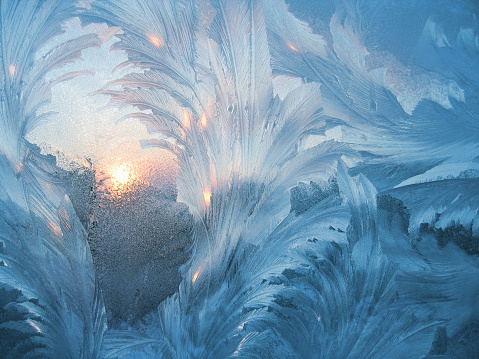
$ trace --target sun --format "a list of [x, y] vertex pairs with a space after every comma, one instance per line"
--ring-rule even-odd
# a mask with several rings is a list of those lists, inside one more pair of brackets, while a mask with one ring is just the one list
[[97, 182], [102, 189], [103, 190], [116, 198], [121, 197], [128, 193], [135, 193], [149, 186], [150, 186], [149, 180], [151, 164], [145, 160], [126, 160], [119, 158], [117, 159], [111, 159], [106, 163], [101, 163], [96, 166], [95, 177]]
[[131, 167], [128, 164], [124, 163], [123, 164], [113, 167], [109, 170], [110, 179], [112, 183], [112, 188], [117, 190], [126, 189], [130, 185], [131, 185], [136, 178]]

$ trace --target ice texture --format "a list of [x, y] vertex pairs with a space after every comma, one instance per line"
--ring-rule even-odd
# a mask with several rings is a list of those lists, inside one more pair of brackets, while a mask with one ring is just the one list
[[[32, 66], [37, 42], [22, 33], [40, 29], [50, 36], [60, 21], [75, 14], [68, 2], [22, 0], [31, 13], [51, 6], [54, 18], [36, 16], [17, 25], [20, 18], [13, 5], [2, 2], [2, 29], [32, 41], [32, 47], [14, 54], [8, 44], [2, 48], [2, 135], [0, 145], [1, 211], [0, 288], [2, 347], [18, 356], [29, 354], [47, 357], [176, 358], [476, 358], [479, 307], [478, 134], [479, 47], [477, 7], [473, 2], [395, 1], [338, 1], [312, 2], [273, 0], [96, 0], [84, 5], [79, 15], [83, 22], [107, 23], [119, 40], [111, 48], [128, 56], [124, 65], [137, 68], [97, 92], [109, 96], [112, 105], [137, 109], [126, 117], [140, 120], [154, 137], [141, 144], [170, 150], [180, 167], [176, 182], [182, 230], [191, 225], [192, 245], [187, 257], [170, 249], [191, 240], [177, 237], [168, 247], [164, 231], [179, 218], [169, 218], [159, 190], [147, 188], [141, 197], [98, 197], [85, 206], [67, 175], [23, 138], [35, 122], [36, 109], [49, 98], [43, 76], [51, 67], [77, 57], [81, 48], [101, 44], [94, 35], [85, 35], [57, 47]], [[139, 305], [138, 279], [155, 293], [149, 278], [161, 278], [163, 265], [140, 247], [145, 242], [157, 252], [166, 247], [164, 261], [179, 267], [177, 290], [146, 316], [152, 302]], [[119, 322], [105, 326], [105, 311], [95, 275], [101, 278], [107, 308]], [[85, 227], [89, 232], [97, 273], [93, 269]], [[127, 286], [117, 287], [123, 272], [132, 277]], [[92, 225], [92, 217], [111, 220]], [[75, 211], [66, 192], [74, 199]]]
[[61, 23], [75, 12], [75, 1], [59, 1], [28, 0], [18, 2], [4, 1], [0, 3], [1, 68], [0, 79], [0, 300], [0, 351], [3, 358], [43, 357], [48, 358], [100, 358], [102, 338], [106, 325], [104, 306], [93, 268], [85, 230], [78, 218], [66, 193], [65, 173], [55, 165], [55, 157], [41, 155], [39, 148], [25, 140], [26, 134], [49, 117], [49, 113], [40, 114], [37, 110], [49, 100], [52, 86], [69, 78], [72, 73], [49, 81], [45, 77], [46, 72], [80, 58], [82, 48], [100, 45], [97, 35], [89, 34], [61, 44], [39, 58], [34, 55], [49, 39], [61, 32]]

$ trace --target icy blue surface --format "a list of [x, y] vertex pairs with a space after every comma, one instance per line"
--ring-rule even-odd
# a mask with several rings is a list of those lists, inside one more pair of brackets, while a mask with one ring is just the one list
[[[478, 5], [473, 1], [347, 1], [303, 2], [274, 0], [96, 0], [79, 10], [69, 1], [1, 1], [0, 239], [0, 352], [4, 357], [89, 358], [231, 358], [479, 358], [479, 174], [479, 66]], [[188, 262], [182, 266], [179, 290], [132, 328], [108, 330], [85, 231], [67, 195], [68, 177], [23, 137], [47, 115], [36, 116], [55, 82], [43, 80], [48, 71], [80, 57], [81, 49], [101, 43], [94, 35], [86, 35], [56, 48], [36, 62], [34, 53], [52, 36], [58, 33], [61, 21], [78, 14], [84, 22], [103, 22], [123, 29], [112, 49], [127, 53], [126, 65], [141, 68], [99, 91], [110, 96], [112, 104], [137, 108], [133, 115], [159, 136], [142, 144], [169, 149], [179, 159], [178, 201], [185, 202], [194, 218], [193, 232], [194, 244]]]

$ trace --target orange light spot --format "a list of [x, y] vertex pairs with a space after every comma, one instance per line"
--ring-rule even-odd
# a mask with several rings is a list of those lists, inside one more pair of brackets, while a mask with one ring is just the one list
[[193, 285], [195, 283], [200, 273], [200, 272], [198, 269], [193, 276], [192, 281]]
[[210, 190], [208, 189], [203, 191], [204, 199], [206, 206], [209, 206], [211, 202], [211, 197], [212, 195]]
[[292, 50], [296, 52], [299, 52], [299, 50], [291, 44], [289, 43], [287, 43], [287, 46]]
[[191, 119], [191, 113], [185, 110], [183, 112], [183, 126], [187, 131], [190, 127]]
[[150, 34], [149, 36], [148, 34], [148, 39], [155, 47], [159, 48], [164, 46], [165, 44], [164, 42], [158, 35], [154, 34]]
[[50, 229], [56, 236], [60, 236], [63, 235], [63, 234], [60, 228], [56, 225], [49, 221], [48, 222], [47, 224]]
[[64, 218], [68, 218], [68, 214], [66, 210], [64, 208], [60, 208], [58, 212], [60, 216]]
[[23, 170], [24, 166], [25, 165], [21, 162], [15, 167], [17, 172], [18, 173], [19, 173]]
[[13, 64], [9, 66], [9, 72], [12, 78], [13, 77], [16, 75], [16, 68]]
[[37, 332], [41, 333], [41, 330], [37, 324], [32, 321], [27, 322], [34, 328], [38, 331]]
[[203, 129], [205, 129], [207, 125], [207, 121], [206, 114], [203, 114], [200, 118], [200, 125], [201, 125]]
[[65, 209], [60, 209], [58, 212], [60, 217], [64, 219], [63, 223], [65, 228], [69, 231], [73, 230], [72, 229], [72, 228], [69, 221], [70, 221], [69, 215]]

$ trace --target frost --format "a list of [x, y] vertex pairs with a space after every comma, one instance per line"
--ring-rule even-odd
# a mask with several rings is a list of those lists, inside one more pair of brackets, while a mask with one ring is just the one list
[[[325, 7], [318, 25], [304, 22], [312, 17], [280, 0], [164, 0], [96, 0], [79, 5], [69, 1], [21, 0], [22, 15], [14, 3], [1, 3], [2, 54], [0, 125], [0, 288], [0, 347], [15, 357], [38, 355], [46, 357], [293, 358], [317, 356], [327, 358], [473, 357], [477, 352], [475, 336], [478, 306], [479, 160], [477, 21], [472, 4], [447, 0], [443, 5], [363, 2], [346, 1], [313, 4]], [[154, 147], [171, 152], [169, 158], [150, 151]], [[78, 20], [63, 21], [80, 15], [84, 28]], [[63, 166], [75, 161], [84, 167]], [[95, 61], [100, 71], [91, 73]], [[95, 90], [95, 97], [82, 96]]]

